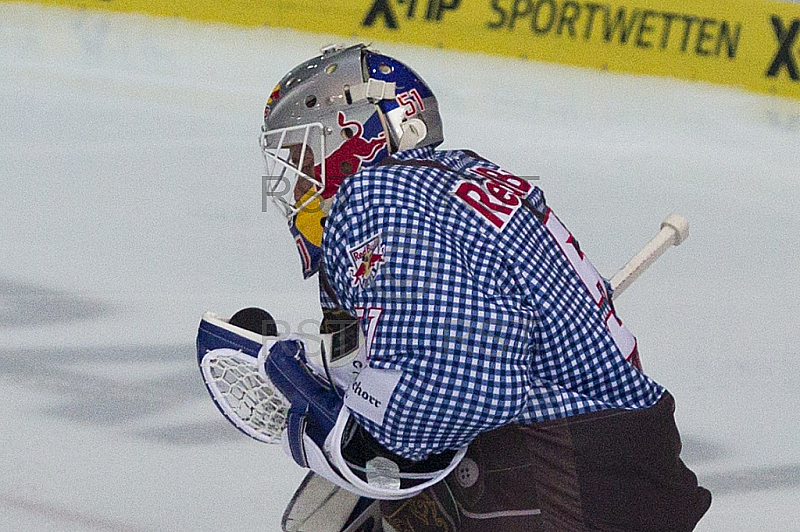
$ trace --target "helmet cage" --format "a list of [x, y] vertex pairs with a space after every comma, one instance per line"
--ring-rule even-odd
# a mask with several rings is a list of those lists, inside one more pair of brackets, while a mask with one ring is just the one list
[[[263, 126], [259, 141], [266, 168], [264, 179], [264, 192], [271, 197], [273, 203], [280, 208], [286, 218], [290, 219], [322, 195], [326, 181], [325, 164], [320, 165], [319, 175], [312, 171], [312, 176], [305, 172], [303, 163], [308, 152], [324, 159], [326, 152], [324, 129], [323, 124], [317, 122], [271, 130]], [[310, 195], [306, 194], [298, 200], [294, 200], [294, 189], [300, 179], [307, 180], [315, 191]], [[290, 147], [299, 146], [299, 158], [292, 157]], [[312, 143], [318, 143], [319, 150], [311, 148]], [[287, 195], [292, 201], [286, 200]]]

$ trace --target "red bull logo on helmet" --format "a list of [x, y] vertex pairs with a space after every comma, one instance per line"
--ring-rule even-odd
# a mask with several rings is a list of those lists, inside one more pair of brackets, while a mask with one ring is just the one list
[[349, 258], [352, 265], [348, 270], [351, 277], [352, 286], [364, 288], [378, 276], [381, 268], [385, 263], [385, 245], [382, 241], [380, 234], [376, 234], [364, 242], [353, 248], [348, 248]]
[[[335, 194], [344, 178], [355, 173], [366, 163], [370, 163], [376, 160], [382, 149], [387, 146], [386, 136], [377, 118], [377, 134], [367, 137], [370, 128], [357, 121], [348, 121], [344, 113], [340, 111], [337, 117], [337, 121], [346, 139], [338, 148], [325, 158], [326, 185], [322, 195], [324, 199], [328, 199]], [[317, 164], [315, 168], [315, 174], [317, 178], [321, 178], [321, 165]]]

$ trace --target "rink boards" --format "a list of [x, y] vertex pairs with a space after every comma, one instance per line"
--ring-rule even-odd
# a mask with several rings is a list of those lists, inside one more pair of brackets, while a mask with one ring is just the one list
[[663, 76], [714, 83], [800, 99], [800, 4], [754, 0], [628, 0], [621, 1], [557, 0], [318, 0], [311, 2], [296, 0], [229, 1], [215, 0], [39, 0], [43, 3], [142, 13], [240, 25], [284, 27], [342, 36], [348, 39], [382, 40], [497, 54], [619, 72]]

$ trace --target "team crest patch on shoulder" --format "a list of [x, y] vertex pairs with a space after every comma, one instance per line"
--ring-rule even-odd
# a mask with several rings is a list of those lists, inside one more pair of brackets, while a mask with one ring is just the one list
[[386, 246], [382, 241], [380, 233], [371, 237], [364, 242], [352, 248], [348, 248], [348, 253], [352, 266], [348, 268], [348, 272], [351, 278], [352, 286], [364, 288], [377, 277], [383, 264], [385, 264], [385, 250]]

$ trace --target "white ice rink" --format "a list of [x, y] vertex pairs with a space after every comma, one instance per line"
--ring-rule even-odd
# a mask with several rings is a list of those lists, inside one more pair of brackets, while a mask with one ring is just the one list
[[[282, 510], [303, 475], [279, 449], [247, 439], [226, 424], [207, 397], [195, 364], [194, 337], [203, 310], [227, 314], [255, 304], [310, 332], [317, 317], [315, 284], [302, 282], [292, 239], [276, 212], [261, 212], [261, 164], [257, 136], [267, 95], [284, 72], [336, 38], [267, 29], [239, 29], [181, 21], [0, 3], [0, 508], [0, 531], [277, 531]], [[446, 147], [472, 149], [522, 175], [539, 175], [550, 204], [576, 235], [601, 272], [610, 275], [655, 233], [662, 218], [672, 211], [683, 213], [693, 226], [689, 241], [666, 255], [618, 301], [618, 311], [639, 340], [645, 369], [676, 395], [685, 459], [716, 498], [698, 531], [800, 531], [800, 169], [800, 102], [678, 81], [616, 75], [524, 61], [385, 44], [379, 48], [414, 66], [437, 93], [445, 122]]]

